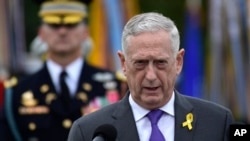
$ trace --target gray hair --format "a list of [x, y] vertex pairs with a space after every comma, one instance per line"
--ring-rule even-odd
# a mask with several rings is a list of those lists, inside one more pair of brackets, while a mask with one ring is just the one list
[[164, 30], [170, 34], [170, 38], [173, 52], [176, 57], [180, 44], [180, 36], [177, 28], [173, 21], [170, 18], [166, 17], [159, 13], [154, 12], [150, 12], [148, 13], [143, 13], [135, 16], [130, 19], [125, 26], [123, 30], [122, 37], [122, 49], [126, 57], [126, 51], [125, 53], [128, 44], [128, 40], [129, 36], [135, 36], [141, 33], [146, 32], [154, 32], [162, 30]]

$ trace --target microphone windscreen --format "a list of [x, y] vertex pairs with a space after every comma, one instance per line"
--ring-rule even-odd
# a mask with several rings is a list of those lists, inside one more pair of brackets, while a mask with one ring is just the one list
[[115, 141], [117, 135], [117, 131], [113, 125], [108, 124], [104, 124], [104, 125], [99, 126], [95, 131], [93, 138], [94, 138], [99, 135], [103, 136], [107, 141]]

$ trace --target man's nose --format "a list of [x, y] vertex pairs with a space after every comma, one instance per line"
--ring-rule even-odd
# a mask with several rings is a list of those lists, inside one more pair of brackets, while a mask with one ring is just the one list
[[57, 27], [59, 28], [57, 29], [60, 34], [62, 34], [66, 33], [68, 29], [67, 28], [66, 26], [59, 26], [61, 27]]
[[156, 70], [153, 64], [154, 63], [149, 63], [149, 64], [146, 71], [146, 79], [151, 80], [149, 81], [153, 81], [156, 80], [157, 76], [156, 74]]

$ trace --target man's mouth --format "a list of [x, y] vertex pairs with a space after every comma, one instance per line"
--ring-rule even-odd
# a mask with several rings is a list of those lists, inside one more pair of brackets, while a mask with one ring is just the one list
[[153, 91], [157, 90], [159, 87], [144, 87], [146, 90]]

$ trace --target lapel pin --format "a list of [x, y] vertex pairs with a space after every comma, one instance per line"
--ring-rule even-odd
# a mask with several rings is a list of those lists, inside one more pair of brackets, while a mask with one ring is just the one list
[[192, 130], [192, 124], [191, 124], [193, 121], [193, 114], [192, 113], [188, 113], [186, 116], [186, 122], [185, 120], [182, 124], [182, 128], [183, 127], [187, 126], [189, 130]]

